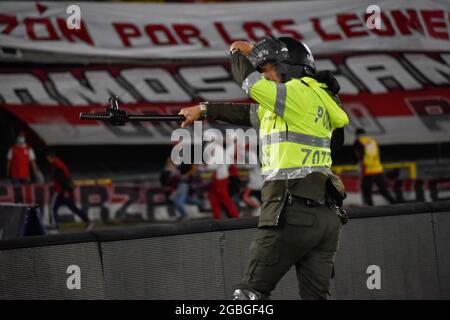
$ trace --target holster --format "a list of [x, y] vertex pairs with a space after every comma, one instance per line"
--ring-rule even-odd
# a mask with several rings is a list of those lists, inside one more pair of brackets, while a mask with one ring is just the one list
[[334, 175], [330, 175], [328, 180], [326, 184], [325, 201], [327, 204], [335, 207], [338, 208], [342, 207], [343, 203], [343, 201], [346, 197], [345, 188], [342, 182], [338, 177]]
[[340, 218], [342, 225], [345, 225], [348, 221], [348, 213], [342, 207], [343, 201], [346, 197], [345, 190], [342, 181], [338, 177], [333, 175], [328, 180], [326, 185], [325, 202], [330, 208], [330, 209], [334, 209], [338, 210], [338, 214]]

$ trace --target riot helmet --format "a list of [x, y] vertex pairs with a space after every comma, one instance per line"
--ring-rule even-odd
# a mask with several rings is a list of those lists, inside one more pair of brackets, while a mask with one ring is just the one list
[[307, 45], [302, 42], [289, 37], [284, 37], [276, 38], [272, 36], [266, 36], [255, 43], [253, 47], [252, 51], [248, 57], [249, 60], [256, 69], [260, 72], [262, 66], [267, 63], [273, 63], [280, 77], [282, 82], [286, 82], [293, 78], [300, 78], [304, 76], [313, 76], [316, 72], [316, 66], [311, 52]]

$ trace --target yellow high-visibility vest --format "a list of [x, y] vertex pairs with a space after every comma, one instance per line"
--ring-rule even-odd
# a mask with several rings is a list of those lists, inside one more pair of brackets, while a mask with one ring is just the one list
[[260, 103], [251, 106], [250, 117], [253, 126], [258, 127], [260, 131], [262, 158], [262, 174], [266, 180], [293, 179], [302, 178], [312, 172], [318, 171], [328, 174], [332, 173], [330, 168], [332, 164], [330, 144], [333, 129], [344, 127], [349, 121], [348, 117], [331, 95], [325, 90], [327, 86], [309, 77], [304, 77], [300, 79], [293, 79], [285, 83], [277, 83], [266, 79], [258, 72], [252, 72], [243, 83], [243, 88], [251, 98]]
[[364, 154], [362, 162], [362, 171], [363, 175], [370, 175], [379, 174], [383, 172], [383, 168], [381, 164], [379, 148], [378, 144], [375, 139], [367, 136], [358, 137], [358, 141], [363, 145], [364, 149]]

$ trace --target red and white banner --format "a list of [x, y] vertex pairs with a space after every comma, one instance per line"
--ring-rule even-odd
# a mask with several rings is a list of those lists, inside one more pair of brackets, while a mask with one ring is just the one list
[[[83, 67], [41, 67], [26, 68], [6, 67], [0, 68], [0, 97], [4, 107], [26, 122], [50, 145], [103, 144], [151, 144], [170, 143], [170, 132], [177, 127], [177, 123], [144, 123], [120, 127], [112, 127], [96, 121], [79, 121], [79, 112], [103, 111], [111, 94], [119, 96], [125, 108], [135, 113], [176, 114], [182, 106], [192, 105], [198, 101], [247, 101], [238, 85], [232, 80], [227, 63], [191, 64], [166, 64], [155, 67], [132, 65], [97, 66]], [[395, 53], [337, 55], [330, 58], [316, 60], [320, 69], [333, 70], [342, 88], [341, 99], [351, 121], [347, 129], [347, 142], [352, 143], [352, 135], [356, 127], [364, 127], [383, 144], [420, 143], [432, 143], [450, 141], [450, 52], [438, 53]]]
[[[350, 51], [370, 51], [413, 50], [430, 51], [449, 50], [450, 3], [445, 0], [417, 0], [413, 1], [399, 0], [380, 1], [366, 0], [342, 0], [338, 2], [319, 1], [206, 4], [138, 4], [71, 2], [34, 2], [12, 1], [0, 3], [0, 47], [73, 55], [132, 58], [223, 58], [230, 44], [237, 39], [255, 40], [265, 35], [288, 36], [306, 41], [315, 54], [333, 54]], [[377, 4], [380, 10], [381, 29], [369, 29], [367, 23], [373, 23], [373, 13], [366, 13], [367, 7]], [[78, 16], [80, 20], [79, 29], [71, 29]], [[74, 11], [73, 5], [79, 6]]]
[[[65, 64], [0, 65], [0, 107], [7, 109], [28, 124], [50, 145], [109, 144], [151, 144], [170, 143], [170, 132], [177, 127], [177, 123], [143, 123], [115, 128], [95, 121], [79, 121], [79, 112], [104, 110], [110, 95], [119, 96], [125, 108], [136, 113], [177, 113], [180, 108], [201, 101], [248, 101], [240, 88], [232, 79], [225, 53], [230, 43], [237, 39], [254, 40], [268, 34], [293, 37], [304, 41], [312, 48], [319, 70], [332, 70], [341, 85], [341, 100], [352, 122], [347, 127], [346, 143], [351, 143], [355, 127], [363, 127], [383, 144], [450, 142], [450, 2], [442, 0], [422, 1], [376, 1], [344, 0], [337, 3], [324, 1], [200, 4], [142, 4], [67, 2], [0, 2], [0, 60], [17, 61], [60, 62]], [[366, 13], [367, 6], [377, 4], [381, 11], [381, 29], [369, 29], [367, 23], [372, 16]], [[79, 30], [68, 28], [72, 21], [71, 5], [78, 5], [81, 19]], [[68, 66], [72, 63], [92, 63], [81, 67]]]

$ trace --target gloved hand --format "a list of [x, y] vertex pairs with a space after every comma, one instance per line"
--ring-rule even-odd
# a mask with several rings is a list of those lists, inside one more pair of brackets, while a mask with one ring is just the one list
[[333, 75], [330, 71], [326, 70], [327, 71], [322, 71], [318, 72], [313, 76], [311, 76], [319, 82], [324, 83], [326, 84], [333, 95], [337, 95], [338, 94], [340, 90], [340, 86], [339, 84]]

